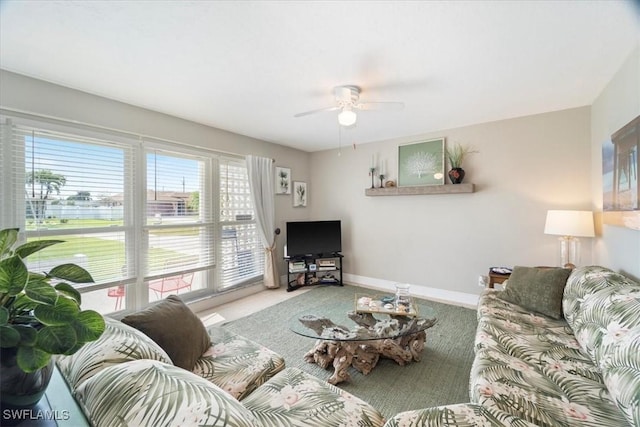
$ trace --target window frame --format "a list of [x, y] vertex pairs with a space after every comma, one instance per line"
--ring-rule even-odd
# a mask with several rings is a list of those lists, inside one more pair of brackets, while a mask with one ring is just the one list
[[[236, 162], [247, 168], [243, 157], [179, 143], [86, 125], [77, 125], [54, 119], [32, 116], [25, 113], [13, 114], [1, 109], [2, 141], [10, 140], [10, 144], [2, 144], [0, 151], [0, 165], [3, 170], [3, 182], [0, 186], [0, 198], [19, 201], [15, 205], [10, 203], [3, 204], [0, 221], [0, 228], [18, 227], [21, 231], [20, 237], [23, 241], [32, 237], [43, 238], [76, 234], [104, 232], [104, 228], [76, 228], [53, 230], [27, 230], [25, 209], [26, 199], [23, 194], [25, 179], [18, 176], [19, 164], [24, 161], [25, 148], [19, 149], [19, 142], [14, 143], [14, 129], [30, 128], [40, 131], [57, 133], [58, 137], [69, 136], [75, 142], [92, 139], [111, 142], [130, 150], [131, 156], [124, 156], [123, 162], [132, 162], [123, 166], [125, 189], [123, 198], [124, 214], [122, 226], [109, 227], [109, 232], [122, 233], [127, 270], [119, 280], [78, 286], [78, 290], [83, 293], [108, 289], [116, 285], [125, 285], [134, 292], [126, 292], [125, 312], [142, 308], [149, 304], [148, 280], [164, 275], [146, 275], [145, 259], [149, 252], [148, 231], [157, 228], [171, 228], [179, 226], [155, 226], [147, 224], [146, 185], [146, 153], [156, 150], [181, 156], [202, 159], [206, 162], [200, 203], [209, 204], [199, 209], [208, 211], [210, 216], [198, 225], [211, 230], [204, 239], [211, 242], [212, 261], [209, 265], [183, 270], [187, 272], [202, 272], [203, 288], [184, 294], [187, 299], [195, 299], [238, 288], [261, 281], [263, 276], [264, 262], [256, 274], [236, 284], [223, 285], [221, 267], [222, 227], [228, 224], [220, 219], [220, 162]], [[242, 220], [242, 224], [255, 224], [255, 209], [251, 220]]]

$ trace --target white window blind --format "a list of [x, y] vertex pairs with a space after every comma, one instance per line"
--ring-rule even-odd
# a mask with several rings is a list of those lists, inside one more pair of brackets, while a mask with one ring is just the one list
[[15, 226], [26, 232], [27, 240], [42, 239], [57, 239], [65, 242], [29, 256], [26, 260], [30, 268], [36, 271], [47, 271], [52, 267], [62, 263], [71, 262], [81, 265], [89, 271], [97, 282], [111, 282], [128, 278], [128, 272], [124, 269], [127, 229], [124, 219], [125, 206], [130, 198], [130, 190], [126, 188], [124, 178], [131, 166], [132, 148], [111, 141], [80, 137], [73, 135], [37, 129], [13, 126], [7, 134], [12, 148], [11, 173], [15, 187], [12, 196], [14, 204], [17, 208]]
[[264, 251], [257, 232], [255, 220], [255, 214], [251, 199], [246, 164], [242, 161], [237, 160], [221, 159], [219, 166], [220, 220], [219, 234], [221, 259], [219, 263], [221, 286], [225, 288], [261, 277], [264, 270]]
[[148, 260], [145, 276], [150, 277], [182, 271], [214, 267], [214, 223], [212, 214], [210, 190], [205, 187], [207, 174], [211, 169], [211, 160], [205, 157], [187, 156], [164, 150], [155, 149], [146, 151], [146, 216], [145, 231], [148, 241]]

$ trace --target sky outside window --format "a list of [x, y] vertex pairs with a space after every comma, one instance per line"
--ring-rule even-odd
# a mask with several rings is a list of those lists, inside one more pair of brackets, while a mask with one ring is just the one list
[[[93, 201], [124, 193], [124, 150], [120, 148], [35, 136], [27, 135], [25, 139], [25, 170], [27, 174], [44, 170], [48, 170], [65, 178], [66, 182], [60, 188], [60, 193], [49, 194], [49, 199], [66, 199], [80, 192], [89, 192]], [[187, 192], [200, 191], [200, 163], [196, 160], [150, 153], [147, 156], [147, 189], [162, 191]], [[29, 196], [39, 197], [40, 187], [38, 183], [27, 185], [26, 190]]]

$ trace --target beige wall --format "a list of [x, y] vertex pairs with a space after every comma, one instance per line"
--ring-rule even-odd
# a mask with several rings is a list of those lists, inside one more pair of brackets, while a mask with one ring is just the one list
[[[604, 141], [610, 139], [611, 135], [640, 114], [640, 43], [596, 100], [592, 106], [591, 130], [592, 142], [592, 156], [593, 206], [595, 211], [602, 211], [602, 145]], [[595, 263], [601, 264], [640, 279], [640, 231], [622, 227], [604, 224], [599, 227], [599, 235], [594, 242]]]
[[[202, 125], [175, 117], [130, 105], [1, 70], [0, 71], [0, 107], [6, 108], [120, 130], [240, 155], [250, 154], [274, 158], [278, 166], [291, 167], [294, 180], [309, 181], [308, 167], [309, 153]], [[276, 226], [283, 228], [286, 221], [292, 219], [306, 219], [309, 209], [293, 209], [291, 196], [276, 196]], [[280, 236], [278, 247], [279, 258], [282, 257], [284, 240]], [[281, 273], [285, 273], [284, 263], [280, 262]]]
[[[2, 107], [98, 125], [243, 155], [248, 153], [276, 158], [276, 165], [290, 167], [293, 179], [308, 182], [309, 207], [293, 209], [291, 196], [276, 196], [277, 225], [284, 230], [286, 221], [312, 219], [341, 219], [343, 223], [343, 242], [346, 276], [349, 281], [388, 289], [396, 282], [412, 283], [417, 294], [472, 304], [479, 292], [478, 279], [490, 266], [535, 265], [554, 265], [558, 263], [556, 238], [543, 233], [546, 209], [598, 209], [601, 205], [601, 141], [640, 112], [640, 48], [636, 50], [592, 106], [465, 127], [358, 146], [354, 151], [349, 145], [340, 150], [330, 150], [310, 154], [77, 91], [0, 70], [0, 103]], [[364, 197], [364, 189], [370, 186], [368, 168], [372, 153], [385, 160], [392, 179], [397, 178], [397, 148], [400, 143], [444, 136], [448, 141], [474, 145], [479, 151], [465, 161], [466, 181], [476, 183], [476, 192], [472, 194], [388, 197]], [[583, 242], [582, 264], [597, 263], [640, 277], [640, 232], [604, 225], [600, 238]], [[284, 243], [283, 235], [279, 240], [279, 257]], [[286, 271], [280, 261], [281, 275]]]
[[[416, 294], [472, 304], [479, 293], [478, 276], [487, 273], [489, 266], [538, 265], [559, 265], [556, 237], [543, 234], [547, 209], [591, 209], [590, 108], [574, 109], [453, 129], [407, 138], [373, 143], [351, 148], [343, 148], [339, 157], [337, 149], [313, 153], [311, 157], [311, 184], [308, 195], [313, 219], [341, 219], [343, 223], [343, 243], [346, 271], [352, 281], [376, 287], [389, 288], [395, 282], [411, 283]], [[364, 188], [371, 186], [367, 168], [373, 153], [386, 160], [393, 180], [397, 177], [397, 150], [400, 143], [445, 136], [447, 141], [473, 145], [480, 152], [470, 156], [464, 165], [467, 175], [465, 181], [477, 185], [474, 194], [382, 197], [365, 197]], [[592, 262], [590, 241], [583, 244], [583, 265]]]

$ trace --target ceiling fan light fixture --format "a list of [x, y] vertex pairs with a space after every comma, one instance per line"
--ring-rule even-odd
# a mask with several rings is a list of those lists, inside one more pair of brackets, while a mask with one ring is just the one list
[[354, 112], [349, 108], [345, 108], [340, 112], [338, 116], [338, 120], [339, 124], [346, 127], [354, 125], [356, 123], [357, 117], [356, 113]]

